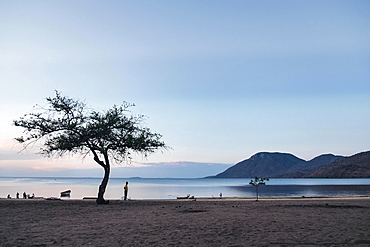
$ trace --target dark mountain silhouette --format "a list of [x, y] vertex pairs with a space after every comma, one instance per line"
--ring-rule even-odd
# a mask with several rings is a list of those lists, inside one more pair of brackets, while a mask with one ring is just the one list
[[317, 169], [322, 166], [326, 166], [329, 165], [336, 160], [340, 158], [343, 158], [343, 156], [339, 156], [331, 154], [323, 154], [321, 155], [316, 157], [309, 161], [304, 161], [299, 163], [295, 165], [286, 172], [282, 174], [279, 175], [279, 177], [286, 178], [299, 178], [303, 177], [308, 174], [309, 174]]
[[262, 152], [254, 155], [250, 158], [246, 160], [242, 161], [222, 172], [212, 178], [251, 178], [256, 176], [259, 177], [275, 177], [288, 171], [295, 165], [305, 161], [291, 154], [285, 153], [276, 153]]
[[329, 154], [324, 154], [316, 157], [309, 161], [306, 161], [288, 153], [276, 153], [264, 152], [258, 153], [249, 158], [234, 165], [223, 172], [211, 177], [214, 178], [252, 178], [256, 176], [259, 177], [280, 178], [327, 177], [339, 178], [342, 177], [370, 177], [370, 150], [369, 152], [361, 153], [350, 157], [346, 157]]
[[349, 157], [344, 157], [336, 160], [328, 166], [321, 167], [312, 172], [304, 177], [315, 178], [370, 178], [370, 151], [359, 153]]

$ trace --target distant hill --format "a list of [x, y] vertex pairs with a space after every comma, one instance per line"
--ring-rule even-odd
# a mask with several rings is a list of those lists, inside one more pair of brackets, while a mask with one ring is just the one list
[[297, 164], [305, 161], [291, 154], [285, 153], [276, 153], [262, 152], [254, 155], [250, 158], [246, 160], [240, 162], [221, 173], [217, 174], [214, 178], [249, 178], [257, 176], [260, 177], [276, 177], [290, 170], [293, 166]]
[[370, 159], [370, 152], [366, 152], [359, 156], [355, 155], [347, 158], [331, 154], [324, 154], [316, 157], [309, 161], [306, 161], [288, 153], [266, 152], [260, 152], [245, 160], [238, 163], [224, 171], [211, 178], [251, 178], [256, 176], [258, 177], [281, 178], [326, 177], [370, 177], [370, 169], [369, 165]]
[[320, 167], [306, 176], [304, 177], [317, 178], [370, 178], [370, 151], [359, 153], [349, 157], [344, 157], [336, 160], [329, 165], [324, 167]]
[[340, 158], [343, 158], [343, 156], [339, 156], [331, 154], [325, 154], [318, 156], [309, 161], [304, 161], [299, 163], [295, 165], [290, 169], [282, 174], [279, 175], [279, 177], [286, 178], [300, 178], [306, 176], [306, 175], [311, 173], [320, 167], [326, 166], [329, 165], [336, 160]]

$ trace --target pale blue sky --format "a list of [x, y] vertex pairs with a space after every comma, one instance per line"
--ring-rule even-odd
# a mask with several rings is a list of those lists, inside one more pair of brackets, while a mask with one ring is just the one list
[[[12, 121], [29, 112], [36, 103], [41, 104], [58, 89], [66, 95], [84, 100], [92, 107], [104, 109], [124, 101], [135, 103], [134, 111], [149, 116], [147, 123], [151, 129], [162, 134], [164, 140], [173, 150], [152, 155], [146, 161], [137, 156], [137, 162], [162, 162], [185, 161], [234, 164], [260, 151], [272, 151], [289, 152], [307, 160], [323, 153], [349, 155], [370, 149], [370, 1], [271, 1], [139, 1], [0, 1], [0, 113], [0, 168], [13, 167], [21, 168], [74, 167], [75, 160], [46, 160], [30, 153], [18, 154], [19, 146], [14, 146], [13, 138], [21, 132], [11, 125]], [[77, 167], [91, 168], [96, 166], [91, 160], [77, 161]]]

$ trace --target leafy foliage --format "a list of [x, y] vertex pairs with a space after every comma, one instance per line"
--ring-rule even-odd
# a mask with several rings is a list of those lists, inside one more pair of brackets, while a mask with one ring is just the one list
[[139, 153], [145, 156], [158, 150], [167, 148], [160, 134], [151, 132], [150, 128], [142, 127], [145, 115], [132, 115], [129, 108], [135, 105], [125, 102], [119, 106], [115, 105], [111, 108], [105, 111], [100, 112], [93, 110], [87, 108], [85, 103], [74, 99], [63, 96], [57, 91], [55, 97], [46, 99], [48, 104], [46, 108], [38, 106], [35, 107], [35, 112], [26, 115], [18, 120], [14, 120], [14, 125], [24, 128], [25, 135], [15, 139], [26, 148], [31, 144], [41, 141], [42, 147], [39, 153], [47, 157], [56, 156], [63, 156], [69, 154], [80, 154], [84, 157], [90, 154], [92, 154], [96, 162], [104, 168], [105, 172], [105, 177], [102, 184], [104, 188], [103, 195], [108, 180], [110, 168], [110, 160], [120, 163], [126, 160], [130, 160], [132, 153]]
[[261, 178], [255, 177], [253, 181], [252, 179], [249, 183], [249, 184], [254, 186], [256, 189], [256, 198], [257, 198], [256, 200], [258, 201], [258, 188], [260, 185], [264, 185], [266, 184], [265, 181], [269, 181], [269, 178]]

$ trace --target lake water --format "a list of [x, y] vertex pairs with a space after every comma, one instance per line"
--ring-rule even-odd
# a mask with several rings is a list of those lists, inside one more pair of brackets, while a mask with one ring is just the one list
[[[117, 178], [111, 178], [108, 185], [105, 196], [106, 199], [120, 199], [123, 194], [123, 186], [127, 180], [129, 183], [129, 198], [134, 199], [174, 199], [178, 196], [184, 196], [188, 194], [197, 197], [219, 197], [220, 192], [225, 197], [255, 197], [255, 188], [249, 184], [250, 179], [181, 179]], [[370, 196], [370, 179], [270, 179], [265, 186], [259, 186], [260, 197], [304, 196], [306, 197], [319, 196]], [[13, 199], [18, 191], [20, 195], [24, 192], [42, 197], [60, 197], [60, 191], [71, 190], [71, 199], [81, 199], [84, 197], [95, 197], [102, 178], [0, 178], [0, 197], [5, 198], [9, 193]]]

